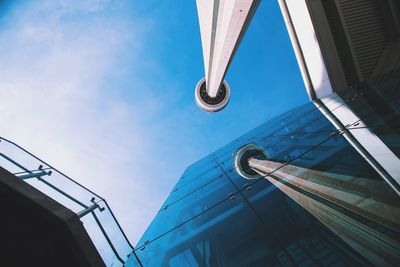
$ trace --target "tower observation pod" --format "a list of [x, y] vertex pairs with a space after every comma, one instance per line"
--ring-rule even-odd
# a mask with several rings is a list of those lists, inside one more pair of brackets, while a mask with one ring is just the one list
[[200, 26], [204, 65], [205, 73], [205, 77], [199, 81], [195, 89], [195, 99], [198, 106], [205, 111], [210, 112], [216, 112], [221, 110], [228, 104], [230, 97], [230, 88], [224, 78], [230, 64], [252, 18], [261, 0], [196, 0]]

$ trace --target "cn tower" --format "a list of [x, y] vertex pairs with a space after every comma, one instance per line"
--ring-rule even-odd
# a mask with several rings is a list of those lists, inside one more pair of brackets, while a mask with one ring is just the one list
[[205, 76], [198, 83], [195, 89], [195, 99], [198, 106], [203, 110], [207, 112], [216, 112], [221, 110], [228, 104], [230, 97], [230, 88], [228, 84], [224, 79], [230, 64], [234, 56], [260, 2], [260, 0], [196, 0], [201, 34]]

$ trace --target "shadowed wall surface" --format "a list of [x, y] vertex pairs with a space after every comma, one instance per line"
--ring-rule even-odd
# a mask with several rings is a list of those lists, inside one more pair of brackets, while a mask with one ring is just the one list
[[67, 267], [76, 266], [105, 266], [101, 258], [90, 239], [77, 215], [44, 194], [0, 167], [0, 207], [2, 214], [0, 221], [0, 265], [9, 267], [20, 266], [63, 266]]

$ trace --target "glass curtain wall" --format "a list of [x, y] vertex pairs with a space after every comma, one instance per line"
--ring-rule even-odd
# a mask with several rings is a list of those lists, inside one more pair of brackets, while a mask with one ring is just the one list
[[[357, 151], [343, 137], [344, 131], [336, 128], [312, 102], [278, 116], [187, 168], [137, 245], [135, 250], [143, 266], [340, 266], [396, 266], [400, 261], [400, 205], [399, 196]], [[360, 94], [360, 89], [346, 90], [345, 103], [363, 113], [376, 132], [398, 156], [399, 133], [396, 129], [399, 114], [379, 109], [379, 105], [368, 99], [371, 93]], [[270, 170], [257, 180], [247, 180], [238, 175], [234, 168], [232, 158], [237, 149], [249, 143], [253, 143], [264, 148], [267, 153]], [[399, 107], [399, 86], [388, 75], [378, 87], [392, 82], [392, 97], [387, 97], [394, 109]], [[131, 257], [126, 266], [139, 266], [135, 258]], [[373, 104], [367, 107], [363, 100]], [[368, 88], [375, 88], [369, 82]]]

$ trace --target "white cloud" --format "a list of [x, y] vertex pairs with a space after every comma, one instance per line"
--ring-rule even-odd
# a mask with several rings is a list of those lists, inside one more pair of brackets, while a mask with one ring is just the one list
[[[51, 1], [36, 1], [12, 7], [14, 11], [3, 23], [0, 29], [0, 126], [0, 134], [18, 143], [68, 174], [80, 182], [102, 195], [108, 200], [129, 236], [134, 244], [150, 222], [163, 199], [166, 195], [157, 195], [151, 176], [152, 157], [156, 152], [151, 140], [151, 133], [141, 130], [146, 122], [146, 114], [117, 96], [113, 88], [105, 88], [111, 73], [118, 71], [118, 58], [129, 50], [134, 52], [127, 54], [133, 62], [138, 61], [142, 39], [149, 25], [138, 24], [132, 19], [127, 21], [117, 16], [100, 15], [111, 7], [107, 1], [76, 1], [77, 5], [71, 5], [71, 1]], [[136, 77], [133, 69], [132, 78], [144, 86], [135, 90], [145, 90], [145, 83]], [[158, 101], [153, 99], [142, 105], [157, 106]]]

